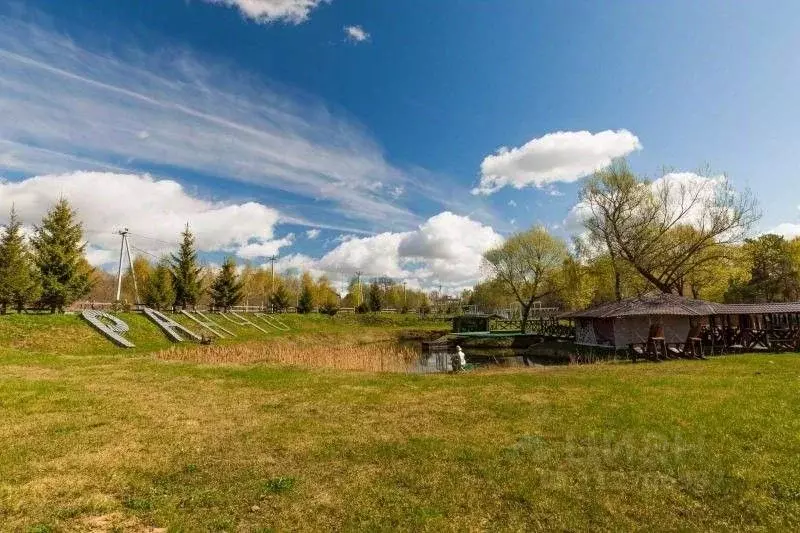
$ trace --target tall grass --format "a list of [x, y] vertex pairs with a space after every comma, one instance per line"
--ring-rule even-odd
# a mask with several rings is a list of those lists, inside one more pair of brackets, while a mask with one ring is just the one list
[[366, 343], [349, 343], [335, 342], [330, 343], [278, 340], [269, 343], [255, 342], [219, 345], [199, 346], [190, 348], [172, 347], [156, 353], [157, 359], [210, 364], [237, 364], [270, 363], [342, 370], [350, 370], [380, 372], [405, 372], [415, 365], [419, 357], [419, 350], [411, 346], [389, 341]]

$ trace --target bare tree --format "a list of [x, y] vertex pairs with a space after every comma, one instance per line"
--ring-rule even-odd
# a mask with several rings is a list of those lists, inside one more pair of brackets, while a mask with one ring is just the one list
[[620, 264], [621, 256], [616, 236], [632, 234], [636, 229], [638, 222], [635, 215], [646, 207], [653, 208], [648, 205], [650, 198], [647, 190], [637, 181], [624, 160], [617, 160], [608, 168], [595, 174], [584, 186], [579, 196], [584, 226], [588, 232], [588, 247], [604, 248], [609, 255], [613, 270], [615, 299], [622, 300]]
[[496, 280], [504, 285], [521, 305], [522, 316], [521, 329], [525, 332], [533, 304], [557, 291], [560, 268], [568, 255], [567, 246], [563, 240], [553, 237], [543, 227], [537, 227], [512, 236], [503, 245], [484, 254], [485, 264]]
[[724, 259], [730, 248], [726, 245], [741, 242], [760, 216], [756, 201], [748, 191], [741, 193], [735, 191], [726, 179], [690, 174], [666, 176], [652, 183], [635, 177], [624, 162], [620, 161], [608, 168], [595, 174], [585, 185], [580, 195], [585, 227], [594, 243], [602, 244], [615, 262], [621, 260], [628, 263], [651, 284], [662, 292], [682, 294], [686, 283], [697, 271], [710, 263]]

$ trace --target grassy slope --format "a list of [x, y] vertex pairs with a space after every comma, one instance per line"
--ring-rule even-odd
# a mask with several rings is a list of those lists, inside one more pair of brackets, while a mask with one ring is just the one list
[[[90, 326], [79, 315], [15, 315], [0, 316], [0, 349], [9, 348], [27, 352], [78, 355], [107, 354], [142, 354], [173, 346], [160, 329], [142, 314], [134, 313], [117, 313], [131, 327], [127, 337], [136, 345], [135, 349], [118, 348]], [[363, 336], [365, 331], [374, 334], [382, 332], [392, 335], [408, 330], [418, 331], [422, 330], [443, 331], [448, 330], [449, 326], [446, 322], [421, 321], [412, 315], [386, 315], [382, 316], [362, 315], [341, 315], [332, 319], [321, 315], [281, 315], [280, 319], [292, 328], [288, 333], [273, 329], [255, 319], [250, 319], [264, 330], [266, 334], [252, 327], [235, 325], [215, 315], [210, 315], [218, 324], [237, 335], [232, 339], [214, 339], [215, 344], [228, 344], [251, 340], [290, 339], [306, 339], [318, 333], [344, 337]], [[169, 314], [173, 319], [197, 333], [211, 334], [181, 314]]]
[[[420, 376], [314, 371], [268, 366], [209, 366], [157, 361], [151, 357], [98, 345], [65, 317], [52, 317], [69, 339], [55, 347], [37, 339], [43, 319], [30, 319], [30, 324], [0, 322], [0, 383], [0, 530], [61, 529], [168, 527], [177, 530], [345, 529], [422, 530], [461, 529], [797, 529], [800, 524], [800, 400], [797, 394], [800, 359], [787, 355], [719, 358], [704, 362], [602, 365], [451, 376]], [[137, 342], [159, 348], [161, 339], [142, 322]], [[28, 332], [24, 344], [7, 347], [20, 330]], [[308, 322], [311, 330], [337, 326]]]

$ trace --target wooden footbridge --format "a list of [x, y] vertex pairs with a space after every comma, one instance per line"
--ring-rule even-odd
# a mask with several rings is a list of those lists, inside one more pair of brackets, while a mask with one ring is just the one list
[[453, 328], [451, 333], [432, 341], [423, 342], [424, 347], [433, 350], [450, 346], [463, 342], [471, 342], [480, 343], [497, 341], [513, 348], [526, 348], [532, 345], [544, 342], [570, 342], [575, 340], [574, 327], [570, 321], [560, 320], [555, 312], [547, 316], [541, 315], [529, 320], [523, 332], [520, 319], [509, 319], [495, 315], [461, 315], [453, 318]]

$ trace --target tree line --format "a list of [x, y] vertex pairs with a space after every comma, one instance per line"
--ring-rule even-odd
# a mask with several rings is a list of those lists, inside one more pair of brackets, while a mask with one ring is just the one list
[[[756, 199], [747, 191], [735, 191], [729, 183], [712, 178], [652, 181], [634, 174], [623, 159], [587, 178], [579, 194], [579, 211], [582, 228], [570, 243], [540, 226], [509, 236], [502, 245], [484, 254], [485, 279], [461, 295], [461, 302], [489, 311], [513, 306], [521, 309], [524, 323], [538, 304], [566, 309], [579, 309], [655, 290], [714, 301], [735, 302], [800, 301], [800, 239], [789, 240], [777, 235], [749, 236], [760, 215]], [[133, 263], [144, 304], [161, 309], [209, 305], [222, 310], [241, 304], [272, 307], [280, 311], [295, 306], [300, 313], [318, 309], [332, 313], [341, 306], [367, 312], [390, 308], [425, 312], [446, 299], [409, 288], [385, 276], [368, 280], [353, 275], [340, 296], [333, 281], [324, 275], [315, 278], [308, 272], [275, 273], [227, 258], [216, 272], [200, 263], [192, 234], [187, 224], [177, 252], [153, 262], [139, 255]], [[0, 240], [0, 313], [11, 307], [21, 310], [28, 305], [57, 312], [82, 297], [106, 302], [114, 300], [116, 280], [111, 274], [91, 268], [86, 260], [82, 228], [67, 200], [61, 198], [27, 237], [14, 208]], [[127, 273], [124, 285], [125, 300], [133, 301], [131, 271]]]
[[[376, 311], [391, 308], [401, 311], [425, 311], [429, 308], [427, 295], [423, 291], [409, 289], [388, 277], [374, 278], [371, 282], [354, 276], [349, 281], [345, 296], [340, 296], [329, 277], [322, 275], [315, 279], [309, 272], [274, 273], [249, 263], [239, 266], [233, 257], [226, 258], [219, 269], [213, 269], [200, 263], [193, 233], [187, 224], [176, 252], [153, 261], [142, 255], [137, 255], [122, 280], [122, 300], [129, 303], [140, 303], [161, 310], [173, 308], [188, 309], [203, 305], [225, 310], [243, 304], [284, 311], [292, 307], [302, 314], [317, 310], [333, 315], [341, 307], [353, 307], [359, 312]], [[68, 201], [62, 197], [48, 212], [30, 236], [25, 235], [22, 222], [13, 207], [0, 240], [0, 313], [5, 314], [10, 306], [20, 312], [29, 307], [60, 312], [76, 301], [83, 299], [100, 302], [113, 302], [116, 297], [117, 278], [106, 271], [92, 268], [86, 260], [82, 225]], [[135, 295], [134, 286], [141, 291]]]
[[[133, 270], [137, 280], [144, 288], [142, 300], [145, 305], [159, 309], [174, 307], [187, 308], [206, 306], [224, 310], [239, 305], [270, 308], [280, 313], [294, 307], [299, 314], [317, 311], [333, 315], [342, 307], [353, 308], [358, 312], [375, 312], [390, 308], [401, 312], [424, 311], [429, 307], [427, 295], [423, 291], [408, 289], [392, 278], [380, 277], [367, 281], [356, 275], [350, 278], [342, 296], [331, 279], [323, 274], [315, 278], [310, 272], [292, 269], [281, 273], [247, 263], [239, 266], [233, 257], [228, 257], [216, 271], [200, 264], [191, 231], [187, 228], [182, 234], [182, 241], [176, 254], [153, 263], [141, 255], [136, 257]], [[108, 299], [116, 281], [110, 274], [99, 272], [97, 277], [104, 280], [92, 296], [99, 300]], [[132, 271], [128, 271], [123, 281], [123, 294], [128, 302], [133, 299]]]

